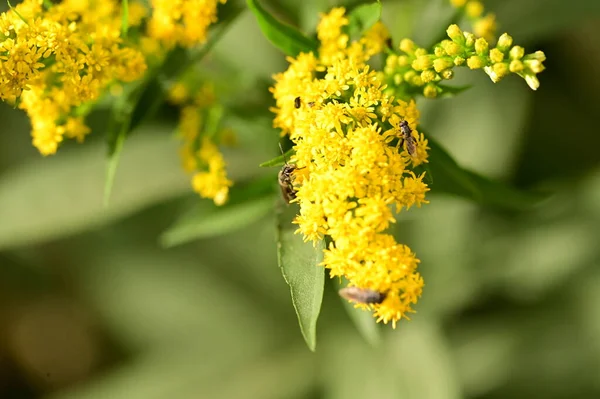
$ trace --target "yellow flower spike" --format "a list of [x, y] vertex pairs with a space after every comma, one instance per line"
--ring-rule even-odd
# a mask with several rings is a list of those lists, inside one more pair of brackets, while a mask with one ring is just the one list
[[[396, 58], [388, 58], [384, 73], [373, 71], [366, 63], [370, 55], [359, 49], [369, 47], [362, 38], [339, 50], [335, 58], [320, 52], [316, 67], [301, 79], [292, 72], [296, 61], [292, 60], [287, 71], [275, 77], [276, 83], [272, 90], [277, 104], [275, 122], [294, 142], [295, 155], [293, 159], [302, 170], [302, 177], [295, 176], [296, 198], [301, 210], [294, 221], [305, 241], [315, 241], [327, 236], [333, 241], [324, 252], [323, 266], [329, 269], [330, 276], [343, 276], [354, 286], [384, 291], [396, 296], [400, 303], [404, 303], [402, 311], [384, 314], [382, 319], [394, 324], [411, 311], [410, 306], [414, 295], [405, 289], [418, 262], [407, 248], [396, 243], [392, 236], [381, 234], [395, 221], [391, 207], [400, 198], [406, 206], [425, 202], [411, 184], [410, 166], [427, 160], [427, 142], [416, 130], [419, 115], [415, 103], [399, 101], [388, 95], [385, 79], [391, 84], [424, 85], [423, 79], [439, 79], [430, 67], [433, 61], [425, 50], [417, 48], [411, 41], [403, 40], [400, 45], [404, 54]], [[294, 108], [295, 97], [310, 98], [314, 95], [320, 98], [320, 106]], [[423, 78], [410, 65], [421, 54], [430, 66], [422, 70]], [[409, 131], [412, 148], [410, 155], [400, 140], [406, 137], [400, 126], [401, 122], [410, 127]], [[322, 67], [327, 67], [325, 76], [313, 72]]]
[[483, 14], [484, 8], [483, 4], [479, 1], [478, 1], [472, 0], [474, 1], [469, 1], [466, 5], [465, 9], [467, 16], [471, 17], [472, 18], [477, 18], [481, 16]]
[[198, 88], [192, 86], [197, 93], [192, 97], [188, 96], [190, 89], [186, 84], [178, 81], [171, 90], [171, 100], [181, 107], [178, 128], [178, 134], [181, 140], [180, 155], [183, 169], [189, 173], [193, 173], [191, 183], [193, 190], [202, 197], [212, 199], [216, 205], [223, 205], [228, 199], [229, 188], [233, 184], [227, 177], [225, 161], [217, 146], [217, 140], [223, 145], [226, 141], [233, 142], [235, 138], [234, 133], [227, 129], [212, 133], [210, 138], [204, 134], [205, 124], [204, 117], [210, 108], [215, 106], [216, 100], [213, 85], [205, 84]]
[[[26, 0], [0, 16], [0, 29], [4, 34], [1, 45], [4, 50], [0, 75], [0, 99], [19, 103], [19, 107], [25, 111], [31, 119], [33, 143], [43, 155], [54, 154], [64, 138], [71, 138], [81, 142], [90, 131], [83, 121], [90, 108], [90, 104], [105, 93], [119, 94], [121, 83], [139, 79], [147, 69], [143, 55], [129, 43], [125, 44], [120, 37], [121, 21], [120, 8], [116, 1], [99, 2], [95, 7], [88, 7], [86, 2], [67, 1], [55, 3], [50, 8], [42, 7], [43, 2], [36, 0]], [[134, 23], [137, 10], [133, 6], [131, 15]]]
[[335, 41], [339, 38], [343, 27], [348, 25], [349, 21], [345, 14], [345, 8], [343, 7], [332, 8], [328, 13], [320, 13], [320, 21], [317, 26], [317, 36], [321, 42]]
[[227, 201], [229, 188], [233, 184], [226, 176], [224, 159], [215, 144], [211, 142], [208, 138], [204, 137], [201, 141], [200, 148], [197, 153], [197, 158], [199, 162], [208, 171], [200, 171], [195, 173], [192, 179], [192, 187], [201, 197], [212, 199], [216, 205], [222, 205]]
[[499, 63], [503, 61], [504, 59], [504, 53], [498, 49], [496, 48], [492, 49], [491, 48], [489, 55], [490, 60], [494, 63]]
[[162, 0], [151, 0], [152, 12], [151, 18], [148, 22], [148, 35], [153, 38], [159, 41], [168, 48], [172, 48], [178, 45], [186, 47], [191, 47], [203, 43], [207, 40], [208, 27], [217, 20], [217, 7], [219, 3], [225, 3], [225, 0], [188, 0], [184, 1]]

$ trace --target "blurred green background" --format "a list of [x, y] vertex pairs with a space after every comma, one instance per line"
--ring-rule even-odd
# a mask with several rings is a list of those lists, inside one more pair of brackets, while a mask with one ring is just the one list
[[[43, 159], [30, 144], [28, 121], [23, 113], [3, 104], [0, 111], [3, 128], [0, 137], [0, 398], [100, 399], [219, 398], [377, 398], [422, 399], [487, 398], [600, 398], [600, 112], [600, 2], [596, 0], [499, 0], [485, 2], [489, 10], [496, 12], [501, 32], [507, 31], [529, 51], [541, 49], [548, 55], [539, 91], [533, 93], [520, 78], [508, 78], [495, 86], [483, 72], [457, 73], [457, 83], [475, 83], [474, 88], [451, 100], [421, 101], [422, 126], [444, 144], [462, 165], [525, 190], [542, 189], [554, 193], [548, 201], [526, 213], [486, 208], [459, 198], [432, 195], [430, 204], [402, 215], [396, 234], [419, 255], [426, 288], [412, 321], [403, 321], [395, 331], [383, 325], [381, 343], [370, 346], [355, 329], [329, 280], [317, 332], [317, 352], [310, 352], [302, 339], [286, 285], [277, 266], [274, 211], [230, 234], [207, 238], [165, 250], [159, 245], [159, 237], [196, 199], [177, 160], [177, 142], [173, 136], [173, 112], [166, 110], [136, 131], [126, 143], [109, 208], [102, 207], [105, 161], [101, 112], [92, 123], [94, 132], [83, 146], [67, 142], [56, 156]], [[286, 69], [285, 59], [263, 38], [250, 12], [243, 12], [203, 64], [201, 69], [247, 110], [227, 120], [240, 136], [240, 146], [225, 153], [231, 175], [237, 183], [277, 171], [257, 168], [257, 164], [276, 155], [278, 135], [270, 126], [268, 88], [273, 73]], [[384, 1], [383, 14], [396, 42], [405, 35], [427, 44], [444, 30], [449, 11], [446, 0]], [[278, 15], [312, 33], [318, 12], [340, 3], [288, 0], [265, 2]]]

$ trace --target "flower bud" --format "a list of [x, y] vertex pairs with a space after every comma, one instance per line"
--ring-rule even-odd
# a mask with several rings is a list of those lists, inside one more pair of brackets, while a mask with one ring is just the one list
[[515, 46], [511, 48], [509, 54], [510, 58], [514, 60], [520, 60], [524, 55], [524, 48], [520, 46]]
[[499, 49], [495, 48], [491, 50], [490, 51], [489, 56], [491, 61], [494, 63], [497, 63], [502, 62], [504, 58], [504, 54]]
[[472, 56], [468, 58], [467, 62], [467, 66], [471, 69], [480, 69], [484, 67], [485, 63], [483, 59], [479, 56]]
[[479, 55], [483, 55], [488, 52], [489, 48], [488, 42], [483, 38], [478, 38], [475, 42], [475, 50]]
[[511, 47], [513, 42], [513, 38], [509, 35], [507, 33], [503, 33], [499, 38], [498, 40], [497, 47], [505, 51], [506, 50]]

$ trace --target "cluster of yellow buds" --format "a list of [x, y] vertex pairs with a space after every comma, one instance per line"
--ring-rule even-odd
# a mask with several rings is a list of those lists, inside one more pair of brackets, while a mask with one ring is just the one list
[[434, 47], [433, 53], [429, 53], [426, 49], [417, 47], [411, 39], [403, 39], [400, 44], [401, 54], [391, 54], [386, 61], [385, 74], [389, 77], [388, 82], [391, 88], [397, 93], [404, 96], [410, 96], [417, 93], [429, 98], [434, 98], [444, 93], [446, 89], [441, 82], [453, 78], [454, 73], [453, 68], [457, 66], [467, 66], [471, 69], [483, 69], [495, 83], [512, 72], [524, 78], [531, 89], [535, 90], [540, 86], [536, 75], [544, 70], [543, 62], [545, 58], [544, 53], [540, 51], [530, 54], [525, 54], [524, 48], [520, 46], [513, 46], [513, 38], [505, 33], [500, 36], [495, 47], [491, 48], [487, 40], [481, 37], [477, 38], [473, 33], [463, 31], [456, 25], [451, 25], [447, 30], [448, 39], [442, 41]]
[[217, 101], [213, 86], [206, 83], [189, 87], [184, 82], [179, 82], [172, 87], [169, 96], [169, 102], [180, 107], [178, 131], [182, 144], [180, 150], [183, 170], [192, 174], [192, 187], [201, 197], [212, 199], [216, 205], [223, 205], [228, 199], [229, 189], [233, 183], [227, 176], [224, 158], [216, 144], [230, 144], [234, 139], [232, 130], [226, 129], [221, 129], [219, 125], [222, 114], [222, 107]]

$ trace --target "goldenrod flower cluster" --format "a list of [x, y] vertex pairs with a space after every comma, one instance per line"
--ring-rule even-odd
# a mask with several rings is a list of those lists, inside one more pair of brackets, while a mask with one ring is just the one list
[[31, 120], [34, 146], [44, 155], [54, 154], [64, 137], [82, 140], [89, 131], [83, 120], [86, 112], [82, 105], [95, 101], [106, 91], [107, 87], [115, 82], [125, 82], [137, 79], [142, 75], [146, 67], [144, 59], [140, 52], [126, 45], [120, 38], [120, 7], [117, 1], [70, 0], [44, 8], [42, 0], [27, 0], [0, 16], [0, 98], [16, 104], [27, 112]]
[[207, 37], [207, 30], [210, 25], [217, 21], [217, 6], [219, 2], [225, 4], [226, 0], [151, 0], [153, 11], [152, 15], [148, 23], [148, 36], [158, 40], [164, 45], [169, 48], [179, 45], [185, 47], [191, 47], [205, 42]]
[[[33, 144], [43, 155], [54, 154], [64, 138], [74, 138], [81, 142], [90, 131], [84, 121], [94, 102], [107, 93], [118, 92], [121, 84], [143, 78], [150, 56], [160, 59], [166, 50], [176, 45], [189, 47], [206, 41], [208, 26], [216, 21], [217, 0], [153, 0], [151, 18], [144, 24], [150, 10], [141, 1], [131, 1], [129, 7], [129, 28], [139, 28], [130, 41], [121, 37], [122, 23], [121, 2], [116, 0], [66, 0], [56, 3], [40, 0], [26, 0], [0, 16], [0, 99], [16, 104], [27, 113], [31, 121]], [[139, 32], [140, 26], [147, 26], [146, 32]]]
[[[416, 270], [419, 261], [408, 247], [398, 243], [386, 230], [395, 220], [392, 206], [398, 212], [427, 202], [424, 194], [429, 190], [423, 179], [424, 175], [415, 175], [411, 168], [427, 161], [427, 141], [417, 130], [419, 114], [414, 102], [401, 101], [386, 93], [382, 76], [365, 63], [370, 57], [383, 49], [388, 35], [382, 25], [377, 24], [359, 40], [351, 42], [342, 28], [348, 24], [344, 8], [336, 8], [321, 18], [317, 31], [321, 44], [318, 58], [313, 54], [301, 53], [297, 58], [288, 58], [290, 65], [286, 72], [274, 76], [277, 84], [271, 89], [276, 100], [274, 125], [294, 142], [295, 155], [291, 159], [297, 166], [293, 179], [300, 211], [295, 220], [306, 241], [317, 241], [325, 238], [331, 242], [325, 251], [323, 265], [330, 270], [331, 277], [344, 276], [350, 285], [385, 293], [385, 299], [381, 304], [364, 305], [372, 308], [377, 319], [393, 325], [412, 311], [411, 307], [422, 293], [423, 279]], [[418, 150], [411, 155], [406, 150], [399, 124], [407, 120]], [[301, 101], [300, 107], [296, 108], [298, 96]]]
[[473, 27], [473, 33], [478, 37], [482, 37], [489, 41], [494, 41], [497, 27], [495, 14], [491, 13], [485, 13], [484, 7], [481, 1], [475, 0], [450, 0], [450, 3], [455, 7], [461, 9]]
[[[178, 129], [182, 142], [180, 153], [183, 168], [187, 173], [192, 173], [192, 188], [202, 197], [212, 199], [216, 205], [222, 205], [228, 200], [229, 187], [233, 184], [227, 177], [224, 159], [217, 146], [217, 141], [226, 141], [230, 139], [232, 133], [228, 130], [214, 131], [217, 127], [215, 121], [210, 119], [212, 107], [218, 107], [212, 86], [205, 84], [197, 90], [192, 91], [183, 83], [177, 83], [171, 90], [169, 99], [173, 103], [181, 106], [180, 119]], [[210, 122], [215, 127], [207, 128]]]
[[417, 47], [415, 43], [409, 39], [402, 40], [399, 47], [402, 53], [389, 55], [386, 61], [385, 71], [390, 87], [397, 95], [410, 97], [420, 93], [429, 98], [433, 98], [445, 93], [445, 88], [441, 83], [445, 80], [452, 79], [454, 66], [467, 66], [471, 69], [482, 69], [489, 75], [493, 82], [497, 82], [510, 73], [514, 73], [524, 78], [531, 89], [536, 90], [539, 86], [537, 74], [544, 70], [543, 62], [545, 58], [544, 53], [540, 51], [530, 54], [526, 54], [522, 46], [513, 46], [513, 38], [505, 33], [500, 36], [495, 47], [491, 49], [487, 40], [481, 37], [477, 38], [474, 34], [462, 31], [457, 25], [452, 25], [447, 29], [448, 39], [444, 40], [435, 46], [433, 53], [429, 53], [426, 49]]

